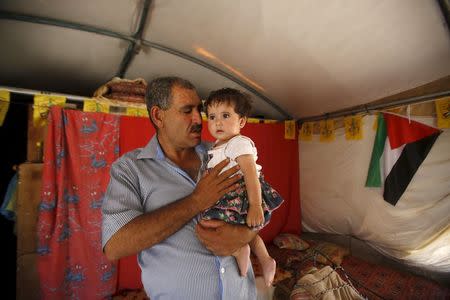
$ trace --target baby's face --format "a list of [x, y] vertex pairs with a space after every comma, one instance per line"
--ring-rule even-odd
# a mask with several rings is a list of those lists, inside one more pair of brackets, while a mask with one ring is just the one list
[[233, 105], [226, 103], [216, 103], [208, 107], [208, 127], [209, 131], [213, 137], [223, 142], [227, 141], [233, 137], [239, 134], [241, 129], [245, 124], [246, 118], [240, 116], [236, 113]]

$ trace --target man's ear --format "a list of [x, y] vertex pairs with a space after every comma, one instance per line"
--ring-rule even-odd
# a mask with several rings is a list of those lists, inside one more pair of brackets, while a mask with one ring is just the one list
[[247, 117], [241, 117], [239, 121], [240, 128], [243, 128], [245, 125], [247, 121]]
[[152, 121], [155, 125], [156, 127], [161, 128], [163, 127], [163, 110], [157, 106], [153, 106], [150, 110], [150, 117]]

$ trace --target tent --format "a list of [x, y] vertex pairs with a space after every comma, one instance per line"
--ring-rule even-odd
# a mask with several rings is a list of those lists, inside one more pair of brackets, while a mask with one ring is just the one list
[[[0, 59], [0, 90], [8, 90], [19, 95], [53, 94], [63, 96], [76, 103], [93, 96], [97, 89], [114, 78], [150, 80], [160, 75], [173, 75], [187, 78], [196, 86], [201, 97], [205, 98], [211, 90], [227, 86], [244, 90], [252, 96], [254, 103], [253, 117], [260, 120], [293, 121], [296, 125], [299, 154], [301, 218], [303, 231], [345, 235], [364, 241], [380, 253], [403, 263], [446, 276], [450, 271], [449, 242], [450, 236], [449, 131], [445, 127], [395, 207], [383, 200], [382, 188], [364, 187], [376, 132], [373, 128], [379, 111], [400, 106], [395, 112], [434, 127], [438, 127], [434, 100], [450, 96], [450, 56], [449, 7], [447, 1], [388, 1], [288, 1], [226, 1], [222, 0], [156, 1], [146, 0], [116, 1], [16, 1], [5, 0], [0, 2], [0, 36], [2, 43]], [[362, 139], [346, 139], [344, 117], [361, 115]], [[320, 141], [320, 120], [335, 120], [334, 141]], [[310, 141], [301, 138], [301, 129], [312, 123]], [[12, 110], [6, 117], [13, 118]], [[26, 125], [18, 131], [28, 130]]]

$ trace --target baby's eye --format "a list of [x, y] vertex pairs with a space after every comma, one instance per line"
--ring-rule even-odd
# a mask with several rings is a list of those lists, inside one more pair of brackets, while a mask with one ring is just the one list
[[209, 116], [208, 117], [209, 120], [214, 120], [215, 118], [215, 116], [211, 115]]
[[223, 119], [224, 117], [225, 119], [230, 117], [230, 114], [226, 113], [224, 113], [223, 115]]

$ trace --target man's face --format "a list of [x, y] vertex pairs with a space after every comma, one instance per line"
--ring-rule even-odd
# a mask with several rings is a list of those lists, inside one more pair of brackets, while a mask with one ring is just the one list
[[187, 148], [194, 147], [201, 142], [201, 128], [202, 124], [201, 111], [201, 100], [195, 91], [176, 86], [172, 88], [170, 109], [163, 111], [162, 128], [160, 128], [160, 134], [164, 134], [169, 142], [176, 148]]

